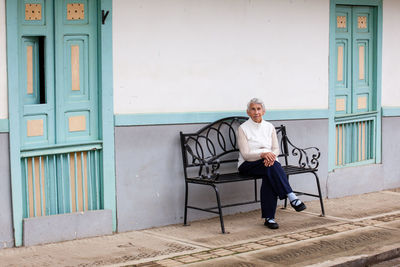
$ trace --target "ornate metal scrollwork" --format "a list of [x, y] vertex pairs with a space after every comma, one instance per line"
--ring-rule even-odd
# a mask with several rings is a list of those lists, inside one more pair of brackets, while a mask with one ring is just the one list
[[[318, 148], [316, 147], [299, 148], [292, 144], [288, 138], [286, 137], [287, 142], [293, 147], [291, 151], [291, 152], [293, 156], [298, 157], [298, 163], [299, 167], [313, 169], [317, 169], [319, 165], [320, 152]], [[309, 149], [310, 151], [314, 150], [314, 152], [311, 152], [311, 159], [307, 152]]]

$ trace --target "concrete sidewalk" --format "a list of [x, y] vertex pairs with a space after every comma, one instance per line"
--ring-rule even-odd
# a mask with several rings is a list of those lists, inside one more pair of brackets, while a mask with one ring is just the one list
[[225, 217], [225, 226], [229, 234], [221, 234], [218, 218], [192, 222], [190, 226], [175, 225], [93, 238], [29, 247], [2, 249], [0, 253], [0, 266], [171, 266], [180, 266], [186, 264], [190, 266], [364, 266], [398, 257], [400, 253], [400, 190], [396, 189], [336, 199], [324, 200], [327, 217], [319, 217], [320, 211], [319, 203], [315, 201], [307, 202], [307, 210], [298, 214], [291, 209], [284, 210], [278, 209], [276, 218], [280, 225], [279, 230], [271, 230], [263, 226], [259, 210]]

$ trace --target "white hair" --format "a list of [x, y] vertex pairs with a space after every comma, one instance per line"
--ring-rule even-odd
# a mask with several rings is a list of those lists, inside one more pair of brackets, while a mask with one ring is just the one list
[[247, 107], [247, 111], [250, 111], [250, 108], [251, 104], [258, 104], [262, 105], [262, 108], [265, 112], [265, 107], [264, 103], [261, 99], [257, 98], [253, 98], [248, 102]]

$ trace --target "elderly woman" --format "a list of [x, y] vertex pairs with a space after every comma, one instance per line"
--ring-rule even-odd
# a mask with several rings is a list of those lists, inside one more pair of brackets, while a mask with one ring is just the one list
[[271, 123], [264, 121], [262, 117], [265, 113], [265, 107], [263, 101], [254, 97], [247, 105], [247, 113], [250, 118], [239, 127], [238, 132], [239, 159], [238, 166], [239, 172], [242, 174], [262, 177], [261, 194], [261, 204], [262, 218], [266, 218], [264, 225], [271, 229], [278, 229], [279, 225], [274, 221], [277, 204], [277, 198], [282, 199], [288, 198], [292, 207], [297, 211], [301, 211], [307, 208], [305, 204], [300, 201], [294, 193], [290, 186], [286, 175], [277, 159], [279, 152], [278, 142], [275, 128]]

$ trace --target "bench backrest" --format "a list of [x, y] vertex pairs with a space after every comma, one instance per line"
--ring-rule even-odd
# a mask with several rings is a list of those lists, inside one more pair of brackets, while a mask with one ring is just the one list
[[[212, 173], [223, 165], [231, 163], [236, 163], [238, 160], [237, 131], [239, 126], [249, 118], [247, 117], [238, 116], [236, 117], [230, 117], [221, 119], [205, 126], [196, 132], [192, 133], [184, 133], [180, 132], [180, 137], [185, 177], [188, 178], [188, 168], [197, 169], [196, 174], [198, 176], [209, 178]], [[285, 126], [281, 125], [276, 130], [281, 153], [278, 157], [284, 157], [284, 162], [280, 163], [287, 166], [289, 153]]]

